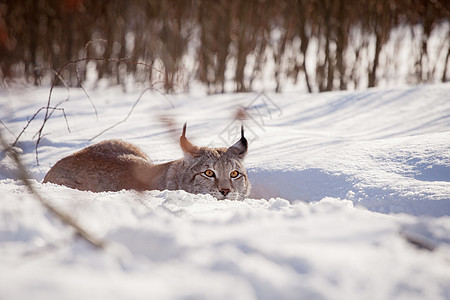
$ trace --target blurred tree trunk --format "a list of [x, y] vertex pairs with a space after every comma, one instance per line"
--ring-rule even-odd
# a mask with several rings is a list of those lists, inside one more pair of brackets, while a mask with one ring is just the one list
[[347, 47], [347, 43], [349, 38], [348, 35], [349, 27], [348, 29], [347, 23], [346, 16], [347, 18], [346, 9], [346, 0], [340, 0], [336, 2], [338, 6], [338, 15], [336, 25], [336, 65], [338, 73], [339, 81], [339, 90], [346, 90], [347, 88], [346, 66], [345, 59], [345, 51]]
[[245, 92], [250, 90], [250, 87], [246, 86], [245, 81], [245, 76], [244, 72], [246, 67], [248, 54], [253, 50], [256, 40], [254, 30], [252, 33], [253, 10], [249, 2], [245, 1], [238, 1], [237, 7], [234, 8], [237, 10], [238, 19], [236, 20], [235, 29], [234, 31], [236, 35], [237, 41], [236, 49], [237, 53], [236, 58], [236, 68], [235, 72], [236, 92]]
[[450, 31], [447, 35], [447, 49], [448, 47], [446, 58], [445, 56], [444, 69], [441, 79], [441, 82], [446, 82], [447, 80], [447, 73], [450, 57]]
[[379, 56], [381, 51], [382, 45], [382, 39], [381, 34], [377, 32], [375, 36], [375, 54], [370, 68], [368, 72], [368, 87], [375, 87], [376, 85], [376, 73], [378, 66], [379, 60]]
[[379, 65], [380, 54], [382, 50], [383, 46], [387, 41], [390, 33], [392, 22], [391, 16], [387, 13], [385, 13], [389, 11], [389, 0], [374, 0], [370, 2], [369, 11], [369, 15], [371, 22], [370, 26], [375, 35], [375, 44], [374, 57], [368, 71], [368, 87], [375, 87], [377, 83], [377, 69]]
[[301, 44], [300, 45], [301, 63], [299, 68], [302, 70], [305, 76], [305, 82], [309, 93], [312, 93], [312, 89], [309, 77], [309, 74], [306, 65], [307, 52], [309, 44], [310, 36], [307, 32], [307, 24], [306, 22], [308, 14], [310, 10], [309, 6], [302, 0], [297, 0], [296, 2], [297, 6], [297, 10], [296, 10], [298, 18], [297, 23], [297, 31], [299, 35]]

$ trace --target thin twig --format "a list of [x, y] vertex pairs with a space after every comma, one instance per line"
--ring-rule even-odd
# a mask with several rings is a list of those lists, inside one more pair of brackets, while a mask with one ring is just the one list
[[[35, 119], [40, 112], [45, 109], [51, 109], [53, 113], [53, 111], [58, 110], [62, 111], [64, 118], [65, 118], [68, 131], [71, 132], [66, 114], [65, 113], [64, 108], [59, 108], [55, 106], [56, 107], [42, 107], [36, 111], [36, 112], [27, 122], [27, 123], [19, 134], [14, 141], [11, 146], [12, 147], [16, 146], [21, 136], [26, 130], [29, 126], [31, 122]], [[33, 138], [35, 138], [35, 137], [38, 133], [37, 132]]]
[[[64, 108], [58, 108], [57, 106], [66, 101], [64, 101], [56, 105], [55, 107], [51, 107], [52, 111], [51, 110], [50, 116], [50, 118], [52, 114], [53, 116], [54, 111], [59, 110], [57, 111], [61, 111], [65, 120], [68, 132], [71, 133], [70, 127], [68, 121], [66, 113]], [[41, 110], [48, 108], [46, 107], [42, 107], [38, 112]], [[38, 133], [36, 133], [33, 137], [33, 139], [36, 138], [36, 137]], [[43, 134], [42, 138], [44, 136]]]
[[153, 90], [163, 96], [169, 103], [171, 107], [171, 108], [175, 108], [174, 104], [173, 103], [167, 95], [168, 94], [166, 94], [158, 89], [154, 88], [153, 88], [156, 84], [163, 83], [164, 83], [164, 80], [160, 80], [162, 81], [157, 81], [152, 84], [152, 86]]
[[83, 52], [82, 58], [86, 58], [87, 56], [87, 52], [90, 45], [96, 42], [100, 42], [107, 43], [107, 40], [103, 39], [95, 39], [88, 41], [85, 46]]
[[150, 87], [141, 92], [140, 96], [138, 98], [133, 105], [131, 109], [128, 113], [126, 117], [122, 120], [105, 129], [98, 134], [88, 140], [91, 141], [97, 138], [106, 132], [127, 121], [130, 116], [137, 105], [140, 101], [144, 94], [148, 91], [152, 89], [152, 87]]
[[[49, 108], [52, 109], [52, 107], [48, 107], [49, 105], [48, 103], [47, 107], [43, 107], [38, 110], [27, 123], [25, 126], [19, 134], [13, 143], [12, 146], [13, 147], [16, 145], [22, 135], [29, 126], [30, 124], [35, 118], [39, 113], [40, 111], [44, 109], [48, 110]], [[55, 76], [59, 78], [65, 87], [67, 91], [67, 98], [59, 103], [55, 106], [54, 106], [53, 110], [63, 103], [69, 101], [70, 97], [70, 90], [64, 80], [56, 71], [52, 70], [55, 74]], [[51, 112], [50, 115], [51, 116], [53, 112]], [[38, 132], [34, 135], [36, 136], [38, 133]]]
[[159, 81], [153, 83], [150, 87], [143, 90], [136, 101], [135, 102], [125, 118], [102, 131], [98, 134], [88, 140], [91, 141], [97, 138], [102, 135], [106, 132], [110, 130], [127, 121], [128, 119], [131, 115], [137, 105], [140, 101], [143, 96], [147, 91], [152, 90], [159, 92], [160, 94], [164, 96], [167, 101], [168, 101], [172, 108], [176, 108], [175, 107], [170, 99], [162, 92], [153, 87], [157, 84], [161, 82]]
[[80, 77], [79, 72], [78, 66], [76, 63], [76, 74], [79, 86], [82, 90], [90, 102], [94, 110], [96, 117], [98, 123], [98, 112], [96, 107], [94, 103], [89, 95], [85, 89], [82, 84], [82, 81]]
[[[75, 64], [76, 74], [78, 82], [79, 85], [82, 90], [90, 102], [94, 110], [96, 117], [98, 123], [98, 112], [96, 107], [88, 93], [86, 91], [82, 84], [82, 80], [81, 80], [79, 72], [78, 64]], [[92, 40], [87, 43], [86, 44], [84, 49], [82, 58], [86, 58], [87, 57], [86, 53], [87, 54], [88, 47], [93, 43], [99, 41], [103, 42], [107, 42], [106, 40], [102, 39], [94, 39], [96, 40]]]

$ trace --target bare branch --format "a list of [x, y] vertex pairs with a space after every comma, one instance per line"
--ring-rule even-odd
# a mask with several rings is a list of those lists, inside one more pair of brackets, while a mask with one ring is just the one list
[[79, 74], [79, 69], [77, 64], [75, 64], [76, 70], [76, 74], [79, 85], [82, 90], [90, 102], [94, 110], [96, 116], [97, 122], [98, 120], [98, 112], [96, 107], [88, 93], [86, 91], [82, 84], [82, 81]]
[[108, 43], [107, 42], [107, 40], [103, 39], [94, 39], [89, 41], [85, 44], [85, 46], [83, 52], [82, 58], [87, 58], [87, 52], [90, 45], [96, 42]]
[[165, 97], [166, 100], [168, 101], [172, 108], [176, 108], [175, 107], [171, 101], [167, 96], [167, 95], [160, 91], [156, 89], [154, 89], [154, 85], [161, 82], [156, 82], [152, 84], [152, 86], [143, 90], [136, 101], [135, 102], [125, 118], [102, 131], [98, 134], [88, 140], [91, 141], [97, 138], [106, 132], [110, 130], [127, 121], [128, 119], [131, 115], [137, 105], [140, 101], [143, 96], [147, 91], [152, 90], [156, 91]]
[[[63, 71], [73, 65], [75, 65], [77, 72], [78, 79], [81, 85], [81, 81], [78, 70], [77, 65], [80, 62], [92, 60], [96, 61], [119, 62], [128, 62], [137, 65], [146, 66], [144, 67], [150, 68], [162, 74], [164, 74], [163, 72], [146, 63], [136, 62], [130, 61], [126, 58], [114, 59], [101, 58], [93, 57], [85, 57], [67, 63], [59, 69], [56, 73], [55, 79], [53, 81], [49, 93], [47, 104], [45, 108], [45, 114], [43, 122], [40, 128], [37, 133], [37, 139], [35, 148], [37, 165], [39, 164], [38, 153], [38, 147], [43, 136], [43, 131], [48, 120], [52, 115], [54, 111], [51, 106], [51, 99], [53, 91], [58, 79], [61, 79], [61, 75]], [[126, 121], [127, 120], [145, 92], [153, 88], [153, 84], [150, 88], [144, 90], [136, 102], [133, 106], [127, 117], [122, 121], [105, 130], [105, 131], [93, 138], [91, 140], [99, 136], [108, 130]], [[94, 104], [84, 88], [81, 86], [82, 90], [84, 91], [91, 103], [98, 119], [97, 109]], [[62, 104], [61, 103], [69, 100], [69, 97], [66, 100], [59, 103], [58, 105]], [[28, 127], [29, 123], [25, 126]], [[34, 119], [36, 115], [32, 118]], [[26, 129], [25, 127], [23, 131]], [[67, 118], [66, 121], [67, 124]]]
[[[44, 136], [44, 130], [47, 122], [52, 116], [55, 110], [61, 110], [65, 119], [68, 131], [71, 133], [67, 117], [63, 108], [58, 108], [61, 104], [70, 100], [70, 90], [61, 75], [68, 67], [75, 66], [77, 79], [80, 87], [90, 102], [94, 110], [98, 122], [98, 112], [94, 103], [84, 87], [83, 87], [78, 66], [79, 62], [96, 61], [113, 62], [117, 63], [126, 62], [152, 69], [163, 75], [164, 73], [151, 65], [140, 62], [135, 62], [127, 58], [120, 58], [86, 57], [88, 47], [94, 42], [100, 41], [101, 42], [106, 42], [106, 40], [99, 39], [88, 42], [85, 46], [82, 58], [76, 60], [70, 61], [65, 64], [57, 71], [51, 70], [55, 73], [55, 77], [52, 82], [47, 101], [47, 105], [39, 109], [26, 124], [15, 140], [12, 145], [14, 147], [18, 142], [20, 138], [27, 129], [31, 123], [42, 110], [45, 110], [45, 114], [41, 125], [39, 129], [33, 137], [33, 139], [37, 137], [35, 148], [36, 161], [39, 166], [39, 161], [38, 148], [41, 141]], [[62, 82], [68, 92], [67, 98], [53, 106], [51, 106], [53, 91], [59, 79]], [[90, 140], [92, 140], [99, 136], [105, 132], [119, 125], [127, 120], [142, 97], [144, 93], [153, 88], [156, 82], [142, 92], [125, 119], [105, 130]], [[174, 107], [171, 101], [166, 97], [172, 107]], [[6, 126], [2, 123], [5, 128]]]
[[[12, 147], [16, 146], [21, 136], [26, 130], [29, 126], [30, 124], [42, 110], [44, 110], [51, 109], [53, 114], [53, 111], [57, 110], [62, 111], [63, 114], [66, 121], [67, 128], [70, 133], [71, 131], [68, 122], [67, 117], [63, 108], [59, 108], [56, 106], [54, 107], [42, 107], [36, 111], [36, 112], [27, 122], [27, 123], [19, 134], [14, 141], [11, 146]], [[35, 138], [35, 137], [38, 133], [37, 132], [33, 138]], [[58, 105], [61, 104], [60, 102]]]
[[141, 92], [140, 96], [138, 98], [133, 105], [131, 109], [128, 113], [126, 117], [122, 120], [116, 123], [102, 131], [101, 132], [90, 139], [88, 140], [91, 141], [97, 138], [106, 132], [127, 121], [128, 119], [131, 115], [137, 105], [140, 101], [144, 94], [148, 91], [152, 89], [152, 87], [150, 87]]

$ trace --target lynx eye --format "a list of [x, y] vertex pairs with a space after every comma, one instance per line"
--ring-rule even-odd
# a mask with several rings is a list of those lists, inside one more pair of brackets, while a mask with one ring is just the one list
[[209, 170], [207, 170], [203, 173], [208, 177], [214, 177], [215, 175], [215, 173], [211, 170], [207, 169]]
[[231, 178], [235, 178], [239, 176], [240, 173], [237, 171], [235, 170], [231, 172], [230, 175]]

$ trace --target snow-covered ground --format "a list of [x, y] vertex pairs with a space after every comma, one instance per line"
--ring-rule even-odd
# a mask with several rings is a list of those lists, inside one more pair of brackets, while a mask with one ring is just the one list
[[[63, 103], [70, 134], [62, 111], [56, 111], [46, 124], [38, 150], [39, 166], [35, 156], [35, 134], [42, 124], [44, 112], [40, 113], [23, 134], [18, 145], [37, 191], [56, 207], [72, 216], [92, 234], [106, 242], [106, 250], [98, 250], [80, 238], [43, 207], [17, 178], [14, 163], [3, 151], [0, 155], [0, 299], [446, 299], [450, 298], [450, 88], [449, 83], [396, 89], [372, 89], [361, 92], [336, 92], [311, 95], [293, 92], [278, 94], [229, 94], [209, 96], [167, 96], [149, 92], [145, 93], [128, 119], [92, 141], [90, 139], [126, 117], [142, 91], [124, 93], [118, 88], [106, 88], [87, 91], [98, 112], [98, 118], [90, 101], [80, 89], [70, 89], [70, 99]], [[188, 122], [187, 137], [197, 145], [226, 146], [236, 141], [240, 122], [233, 119], [240, 107], [245, 109], [248, 118], [243, 121], [250, 144], [246, 162], [253, 188], [250, 198], [241, 202], [219, 201], [208, 195], [192, 195], [182, 191], [164, 191], [100, 193], [83, 192], [41, 182], [49, 168], [59, 159], [97, 141], [110, 138], [120, 138], [138, 145], [157, 163], [180, 158], [182, 154], [177, 142], [183, 122]], [[21, 89], [0, 89], [0, 116], [3, 136], [12, 142], [38, 109], [46, 105], [49, 89], [28, 87]], [[55, 89], [52, 99], [52, 106], [68, 98], [67, 89]], [[168, 118], [176, 124], [177, 131], [168, 129]]]

